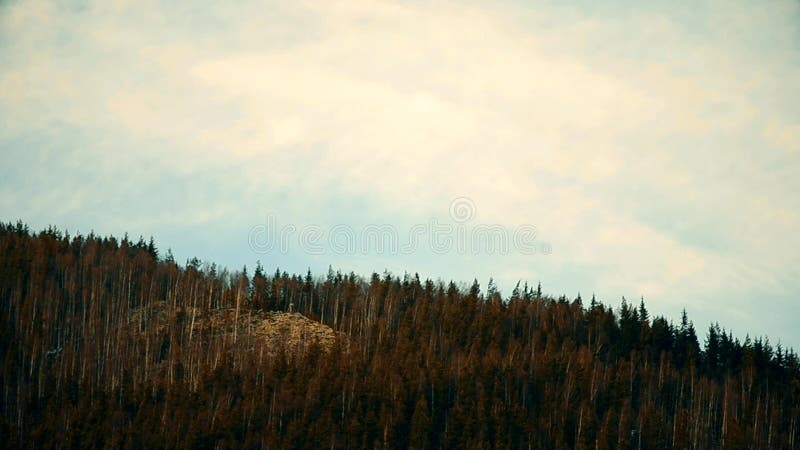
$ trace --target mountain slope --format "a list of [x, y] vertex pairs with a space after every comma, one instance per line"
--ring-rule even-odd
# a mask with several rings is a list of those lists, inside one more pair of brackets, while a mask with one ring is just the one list
[[662, 317], [650, 318], [644, 303], [612, 309], [594, 300], [551, 298], [525, 286], [504, 299], [492, 290], [483, 294], [476, 282], [468, 291], [411, 276], [373, 275], [370, 279], [330, 272], [326, 277], [265, 275], [263, 270], [231, 272], [193, 259], [183, 266], [159, 256], [154, 244], [93, 236], [65, 236], [53, 229], [32, 235], [23, 224], [0, 225], [0, 356], [3, 362], [0, 434], [9, 447], [90, 446], [213, 448], [226, 447], [285, 448], [797, 448], [800, 410], [800, 372], [797, 355], [760, 339], [741, 341], [713, 326], [700, 344], [696, 331], [686, 316], [675, 326]]

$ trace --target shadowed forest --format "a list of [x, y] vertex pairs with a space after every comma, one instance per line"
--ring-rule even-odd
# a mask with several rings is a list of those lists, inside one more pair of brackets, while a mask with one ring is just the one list
[[[800, 448], [800, 365], [796, 354], [763, 338], [738, 339], [718, 325], [697, 332], [686, 314], [676, 323], [649, 314], [643, 300], [609, 307], [597, 300], [546, 296], [539, 286], [520, 285], [508, 296], [501, 296], [492, 283], [485, 287], [422, 280], [412, 275], [373, 274], [370, 278], [340, 273], [293, 275], [260, 267], [233, 271], [194, 259], [178, 265], [169, 251], [162, 254], [152, 240], [70, 235], [51, 228], [37, 233], [21, 223], [0, 224], [0, 411], [0, 439], [7, 448], [331, 448], [691, 449]], [[269, 321], [282, 321], [294, 340], [276, 338]]]

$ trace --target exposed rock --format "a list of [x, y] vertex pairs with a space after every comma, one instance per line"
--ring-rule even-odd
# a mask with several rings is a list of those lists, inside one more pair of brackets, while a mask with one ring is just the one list
[[241, 312], [237, 316], [235, 308], [207, 310], [196, 308], [178, 308], [169, 313], [164, 302], [149, 306], [148, 310], [141, 309], [133, 315], [135, 323], [147, 323], [146, 327], [159, 333], [165, 333], [170, 324], [182, 327], [196, 339], [207, 341], [224, 337], [231, 343], [234, 339], [244, 345], [260, 340], [267, 343], [271, 354], [280, 349], [285, 349], [291, 353], [304, 350], [314, 343], [318, 344], [324, 351], [330, 351], [336, 341], [337, 337], [344, 338], [343, 334], [337, 333], [327, 325], [310, 319], [297, 312], [290, 313], [273, 311], [265, 312], [260, 310]]
[[282, 345], [292, 349], [306, 347], [312, 343], [317, 342], [324, 350], [329, 351], [335, 343], [336, 335], [331, 328], [319, 322], [313, 321], [298, 313], [290, 313], [270, 312], [256, 329], [255, 334], [262, 337], [269, 343], [276, 347]]

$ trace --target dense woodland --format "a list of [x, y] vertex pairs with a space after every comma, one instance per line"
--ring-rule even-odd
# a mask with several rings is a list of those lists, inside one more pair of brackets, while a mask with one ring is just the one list
[[[762, 338], [738, 340], [716, 324], [699, 335], [685, 314], [676, 324], [662, 317], [651, 317], [643, 301], [611, 307], [593, 299], [550, 298], [537, 287], [520, 286], [504, 298], [491, 283], [486, 288], [420, 280], [418, 276], [372, 275], [370, 279], [331, 271], [326, 276], [267, 274], [261, 266], [232, 272], [194, 259], [178, 265], [169, 252], [161, 254], [151, 240], [71, 235], [50, 229], [34, 234], [22, 223], [0, 225], [0, 386], [0, 441], [8, 448], [415, 448], [627, 449], [800, 448], [800, 365], [796, 354]], [[200, 332], [195, 328], [197, 311], [230, 310], [234, 329], [257, 311], [286, 311], [291, 305], [302, 315], [333, 328], [337, 340], [330, 349], [311, 344], [304, 351], [278, 348], [245, 334]], [[162, 314], [158, 321], [150, 312], [154, 307]]]

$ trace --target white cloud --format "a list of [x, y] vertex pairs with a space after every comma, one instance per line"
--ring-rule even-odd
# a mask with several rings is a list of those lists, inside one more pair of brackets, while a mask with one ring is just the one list
[[[216, 181], [245, 190], [235, 205], [230, 194], [202, 197], [208, 210], [187, 213], [186, 224], [253, 221], [252, 204], [281, 206], [308, 220], [352, 217], [360, 212], [310, 202], [321, 197], [332, 202], [363, 197], [363, 208], [411, 221], [445, 213], [452, 197], [469, 196], [476, 202], [480, 223], [534, 224], [554, 248], [552, 257], [537, 262], [536, 274], [568, 273], [579, 265], [595, 271], [594, 286], [573, 286], [605, 295], [649, 296], [661, 301], [681, 302], [693, 294], [720, 299], [741, 288], [759, 286], [776, 293], [797, 292], [784, 275], [800, 268], [797, 255], [798, 199], [798, 93], [785, 81], [798, 74], [798, 54], [787, 37], [798, 30], [786, 21], [798, 8], [774, 13], [747, 5], [707, 4], [707, 14], [683, 15], [677, 8], [591, 16], [573, 7], [437, 3], [333, 1], [187, 8], [160, 4], [96, 3], [81, 11], [61, 11], [46, 2], [6, 5], [0, 14], [0, 42], [7, 69], [0, 72], [1, 140], [65, 123], [81, 130], [99, 171], [117, 174], [125, 164], [158, 161], [160, 170], [185, 176], [226, 167], [238, 179]], [[140, 224], [181, 224], [173, 209], [134, 219]], [[499, 273], [525, 273], [512, 261], [493, 261]], [[765, 52], [754, 52], [750, 43], [760, 38]], [[37, 199], [51, 206], [61, 199]]]

